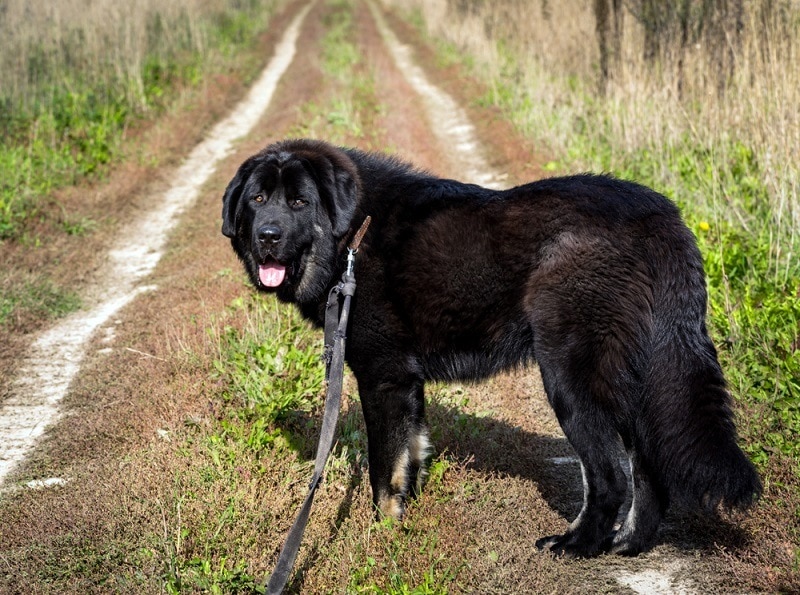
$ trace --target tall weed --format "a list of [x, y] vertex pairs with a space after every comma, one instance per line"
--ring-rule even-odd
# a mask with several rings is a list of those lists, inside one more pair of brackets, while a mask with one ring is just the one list
[[263, 429], [297, 412], [310, 411], [319, 404], [324, 380], [324, 366], [320, 356], [322, 352], [321, 337], [302, 319], [295, 309], [280, 306], [274, 298], [252, 295], [246, 298], [237, 298], [231, 307], [235, 310], [245, 310], [248, 320], [244, 329], [228, 326], [223, 329], [218, 339], [220, 357], [215, 361], [215, 370], [226, 383], [225, 398], [233, 407], [236, 417], [246, 421], [256, 421], [258, 428]]

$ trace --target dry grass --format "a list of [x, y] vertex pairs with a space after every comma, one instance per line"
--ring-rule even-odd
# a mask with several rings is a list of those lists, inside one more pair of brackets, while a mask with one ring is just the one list
[[144, 77], [147, 63], [153, 56], [170, 57], [182, 52], [204, 53], [207, 45], [208, 23], [234, 18], [241, 3], [234, 0], [181, 0], [177, 2], [163, 2], [156, 0], [142, 0], [131, 3], [122, 3], [111, 0], [64, 0], [60, 2], [7, 0], [0, 9], [0, 98], [15, 107], [31, 108], [58, 90], [75, 84], [73, 77], [95, 82], [95, 88], [104, 87], [113, 93], [121, 92], [140, 102], [145, 102]]
[[[666, 148], [692, 143], [709, 149], [709, 168], [740, 157], [726, 154], [741, 141], [752, 150], [767, 187], [776, 235], [792, 238], [800, 225], [800, 167], [800, 82], [798, 28], [800, 13], [796, 3], [771, 3], [774, 11], [765, 16], [766, 2], [745, 3], [738, 42], [726, 37], [732, 66], [721, 77], [718, 54], [710, 40], [702, 37], [680, 50], [668, 46], [660, 56], [647, 60], [643, 51], [645, 29], [633, 10], [637, 3], [624, 3], [619, 60], [613, 64], [603, 99], [598, 101], [599, 49], [591, 4], [577, 0], [547, 1], [456, 2], [451, 0], [386, 1], [405, 9], [412, 5], [422, 13], [430, 34], [451, 42], [474, 58], [490, 80], [514, 80], [514, 101], [521, 105], [535, 103], [539, 109], [523, 109], [518, 112], [518, 124], [557, 153], [569, 155], [574, 143], [575, 121], [585, 121], [587, 126], [597, 126], [597, 134], [610, 137], [620, 154], [650, 148], [656, 161]], [[747, 220], [749, 214], [736, 196], [726, 196], [712, 185], [693, 196], [714, 214], [729, 219]], [[575, 156], [571, 167], [599, 167], [592, 155]], [[607, 162], [613, 170], [620, 164], [613, 154]], [[658, 175], [667, 179], [672, 173], [661, 170]], [[654, 166], [666, 170], [664, 161]]]

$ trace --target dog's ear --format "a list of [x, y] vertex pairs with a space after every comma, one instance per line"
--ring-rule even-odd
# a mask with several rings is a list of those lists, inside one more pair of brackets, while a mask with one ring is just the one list
[[359, 184], [356, 171], [349, 162], [345, 165], [333, 163], [333, 195], [330, 201], [330, 212], [333, 235], [337, 238], [342, 237], [350, 228], [351, 222], [358, 199]]
[[222, 233], [227, 237], [231, 238], [235, 237], [237, 223], [241, 210], [241, 202], [240, 200], [243, 186], [255, 167], [255, 158], [250, 158], [241, 165], [233, 179], [228, 184], [223, 197], [222, 218]]
[[310, 172], [316, 183], [321, 197], [328, 212], [331, 223], [333, 236], [338, 239], [345, 235], [349, 229], [358, 199], [360, 184], [356, 167], [352, 160], [341, 150], [320, 143], [321, 150], [314, 153], [309, 152], [302, 155], [301, 159]]

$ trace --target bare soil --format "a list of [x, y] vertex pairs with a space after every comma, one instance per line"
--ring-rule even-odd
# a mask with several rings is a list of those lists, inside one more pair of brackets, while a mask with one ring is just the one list
[[[335, 90], [320, 68], [320, 44], [332, 6], [318, 1], [304, 23], [297, 54], [264, 118], [215, 172], [195, 206], [185, 213], [151, 281], [157, 289], [142, 294], [94, 338], [89, 354], [63, 405], [64, 415], [0, 494], [0, 593], [163, 593], [174, 561], [205, 553], [197, 526], [211, 523], [224, 537], [230, 560], [246, 560], [248, 575], [267, 576], [305, 487], [316, 433], [314, 416], [294, 424], [306, 446], [296, 453], [238, 460], [228, 480], [204, 481], [209, 465], [202, 450], [225, 418], [224, 386], [212, 370], [217, 353], [213, 333], [226, 326], [242, 327], [245, 315], [230, 303], [250, 293], [231, 248], [218, 229], [222, 191], [240, 162], [268, 143], [296, 133], [308, 102], [324, 105]], [[375, 525], [363, 460], [321, 488], [290, 592], [341, 592], [371, 559], [377, 568], [400, 566], [422, 583], [425, 574], [452, 575], [446, 587], [452, 592], [503, 593], [641, 592], [634, 579], [657, 572], [655, 592], [713, 593], [798, 591], [800, 582], [785, 531], [784, 509], [770, 506], [768, 486], [762, 506], [748, 518], [701, 520], [679, 510], [672, 513], [656, 550], [632, 560], [609, 556], [587, 561], [556, 560], [535, 550], [536, 537], [561, 531], [579, 510], [582, 490], [578, 466], [566, 460], [572, 453], [547, 405], [536, 370], [507, 374], [480, 386], [432, 387], [428, 412], [442, 477], [412, 505], [407, 520], [399, 526]], [[166, 184], [178, 160], [244, 94], [244, 72], [213, 76], [202, 89], [190, 91], [175, 109], [128, 135], [129, 154], [101, 182], [59, 191], [34, 234], [44, 240], [34, 249], [22, 242], [3, 246], [0, 269], [3, 275], [44, 274], [79, 289], [91, 282], [117, 229]], [[370, 115], [371, 130], [347, 140], [368, 149], [388, 149], [432, 172], [458, 177], [424, 114], [422, 104], [392, 60], [365, 4], [357, 1], [355, 31], [363, 68], [375, 77], [375, 97], [381, 109]], [[494, 110], [477, 106], [484, 89], [457, 65], [441, 68], [429, 41], [395, 14], [386, 19], [399, 38], [415, 47], [415, 58], [437, 84], [466, 106], [494, 170], [508, 172], [511, 183], [540, 177], [544, 156]], [[0, 375], [13, 378], [21, 354], [43, 322], [21, 319], [0, 332]], [[61, 213], [97, 222], [90, 234], [79, 238], [57, 231]], [[341, 425], [364, 430], [352, 381]], [[7, 489], [50, 476], [68, 480], [64, 486], [45, 489]], [[270, 28], [280, 33], [303, 3], [291, 2]], [[264, 35], [257, 50], [267, 61], [279, 34]], [[373, 574], [374, 583], [389, 589], [392, 577]], [[234, 504], [234, 520], [221, 521], [220, 511]]]

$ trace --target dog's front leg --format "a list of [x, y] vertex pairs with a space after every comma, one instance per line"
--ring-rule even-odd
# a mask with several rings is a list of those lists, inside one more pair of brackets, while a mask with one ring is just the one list
[[381, 515], [399, 519], [404, 515], [407, 496], [418, 493], [424, 474], [424, 465], [430, 451], [430, 445], [427, 428], [424, 421], [424, 394], [422, 378], [410, 372], [394, 369], [390, 366], [370, 366], [370, 371], [356, 375], [359, 383], [359, 391], [367, 428], [370, 479], [373, 492], [373, 501]]

